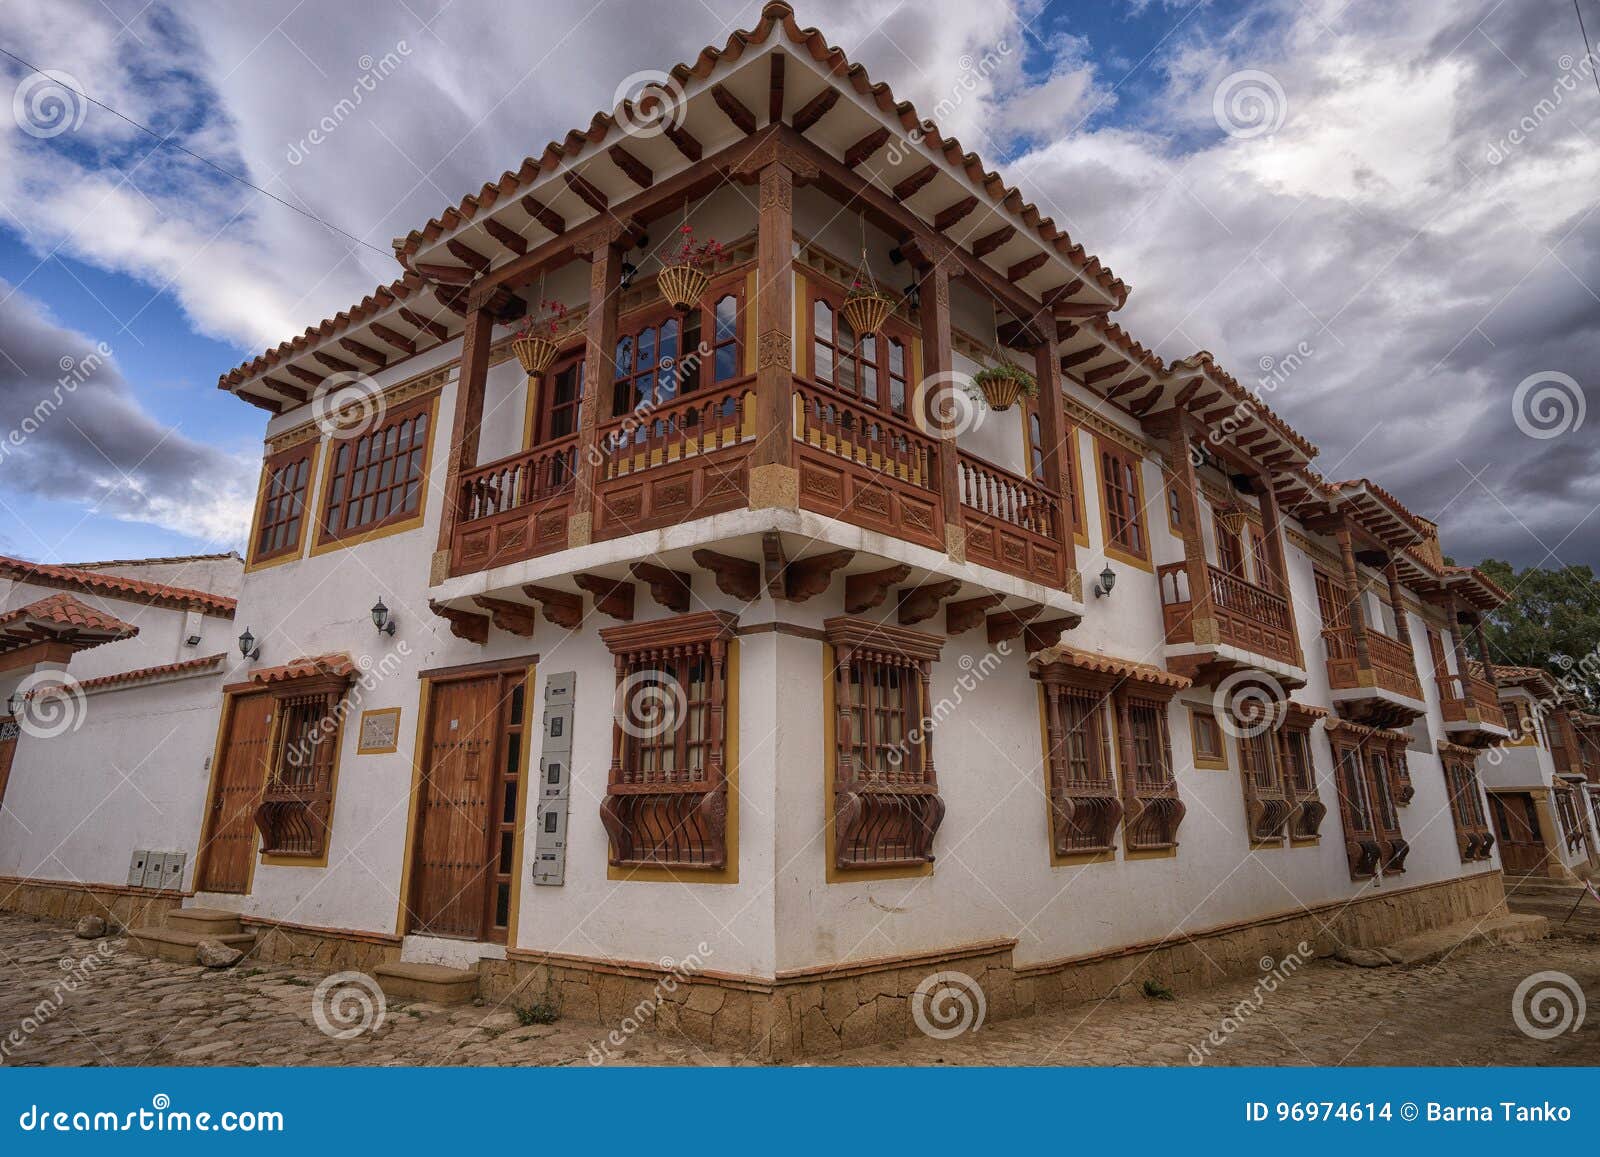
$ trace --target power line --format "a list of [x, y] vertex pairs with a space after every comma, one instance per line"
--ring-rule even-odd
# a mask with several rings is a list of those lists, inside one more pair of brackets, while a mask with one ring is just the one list
[[260, 193], [282, 206], [353, 242], [390, 259], [393, 254], [369, 243], [307, 210], [291, 203], [171, 139], [170, 135], [165, 136], [107, 104], [61, 81], [58, 75], [52, 76], [1, 46], [0, 53], [32, 72], [43, 76], [66, 90], [108, 112], [153, 138], [161, 145], [169, 145], [226, 177]]
[[[1573, 1], [1585, 47], [1585, 58], [1588, 59], [1593, 56], [1578, 0]], [[1591, 74], [1596, 84], [1597, 92], [1600, 92], [1600, 71], [1591, 69]]]

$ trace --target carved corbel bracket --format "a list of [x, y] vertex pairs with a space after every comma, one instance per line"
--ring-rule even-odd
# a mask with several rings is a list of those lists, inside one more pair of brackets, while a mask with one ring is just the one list
[[482, 645], [487, 642], [490, 619], [486, 616], [456, 608], [431, 600], [428, 605], [431, 612], [448, 622], [452, 635], [467, 641]]
[[553, 588], [527, 584], [522, 587], [523, 594], [539, 603], [544, 617], [553, 624], [570, 630], [578, 628], [583, 619], [583, 606], [581, 596]]

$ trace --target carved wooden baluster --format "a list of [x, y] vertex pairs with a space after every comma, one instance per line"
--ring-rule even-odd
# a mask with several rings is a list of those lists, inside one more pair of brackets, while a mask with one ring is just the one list
[[[625, 777], [622, 766], [625, 734], [621, 726], [616, 726], [612, 728], [613, 734], [613, 751], [610, 770], [610, 778], [613, 783], [631, 782], [631, 774]], [[626, 677], [628, 664], [626, 655], [618, 654], [615, 658], [615, 666], [618, 701], [615, 705], [615, 710], [625, 712], [626, 704], [621, 701], [621, 689]]]

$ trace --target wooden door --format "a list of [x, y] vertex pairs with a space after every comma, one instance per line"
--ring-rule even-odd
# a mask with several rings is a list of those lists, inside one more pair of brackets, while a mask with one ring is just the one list
[[1489, 798], [1504, 871], [1510, 874], [1527, 875], [1544, 874], [1547, 854], [1534, 801], [1528, 793], [1490, 793]]
[[275, 699], [266, 693], [234, 697], [216, 771], [196, 887], [200, 891], [244, 894], [248, 888], [256, 834], [253, 817], [264, 785], [275, 713]]
[[4, 800], [20, 731], [19, 724], [12, 718], [0, 719], [0, 808], [3, 808]]
[[522, 756], [523, 674], [519, 672], [436, 683], [431, 698], [419, 799], [408, 930], [422, 934], [504, 942], [509, 922], [511, 887], [516, 871], [512, 852], [519, 820], [519, 790]]

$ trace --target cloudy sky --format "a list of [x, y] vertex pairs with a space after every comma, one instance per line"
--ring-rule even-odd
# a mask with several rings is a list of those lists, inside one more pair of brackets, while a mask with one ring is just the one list
[[[1135, 289], [1119, 320], [1169, 360], [1207, 348], [1249, 384], [1266, 360], [1311, 351], [1267, 400], [1322, 449], [1321, 467], [1330, 477], [1372, 476], [1442, 526], [1457, 558], [1600, 563], [1600, 403], [1592, 383], [1600, 345], [1600, 96], [1572, 0], [1059, 0], [800, 0], [796, 11], [925, 112], [959, 92], [943, 129], [996, 164]], [[176, 4], [143, 0], [0, 0], [0, 96], [13, 96], [0, 138], [0, 551], [62, 561], [242, 546], [264, 415], [214, 389], [219, 372], [352, 303], [397, 272], [388, 243], [610, 104], [620, 77], [673, 63], [755, 21], [759, 5], [718, 0], [549, 0], [517, 5], [470, 0]], [[355, 91], [361, 103], [320, 145], [307, 132]], [[160, 137], [66, 93], [54, 79], [108, 104]], [[1592, 40], [1600, 34], [1600, 0], [1578, 0]], [[227, 178], [196, 155], [265, 189], [270, 197]], [[976, 92], [956, 87], [985, 58]]]

